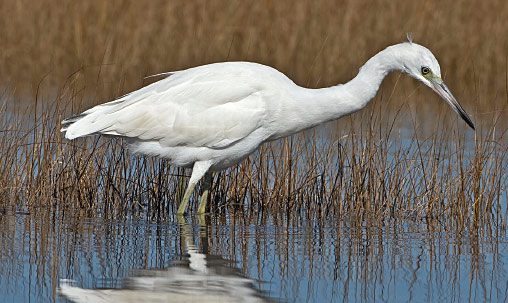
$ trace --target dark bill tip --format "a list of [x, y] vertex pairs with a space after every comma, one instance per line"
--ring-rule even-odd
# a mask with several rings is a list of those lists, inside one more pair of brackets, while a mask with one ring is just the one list
[[466, 112], [462, 106], [461, 106], [453, 95], [448, 88], [443, 82], [435, 82], [434, 81], [433, 86], [434, 91], [442, 97], [462, 119], [466, 122], [468, 126], [475, 130], [475, 127], [473, 122], [469, 115]]
[[469, 116], [463, 111], [459, 111], [459, 114], [460, 116], [468, 125], [470, 127], [474, 130], [475, 130], [475, 126], [473, 122]]

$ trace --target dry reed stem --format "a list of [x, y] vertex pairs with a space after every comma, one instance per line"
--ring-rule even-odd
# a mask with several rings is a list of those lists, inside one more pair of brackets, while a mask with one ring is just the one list
[[[146, 74], [224, 60], [252, 60], [275, 66], [303, 85], [314, 87], [334, 84], [349, 79], [369, 56], [388, 44], [401, 41], [406, 29], [412, 30], [420, 41], [438, 54], [447, 81], [467, 108], [471, 108], [479, 126], [478, 137], [472, 137], [443, 104], [436, 107], [430, 92], [398, 77], [390, 77], [372, 104], [365, 110], [335, 123], [264, 146], [246, 161], [216, 176], [212, 194], [212, 211], [219, 214], [243, 212], [246, 216], [265, 217], [268, 212], [278, 219], [285, 217], [323, 218], [350, 215], [360, 222], [390, 218], [413, 218], [444, 222], [441, 228], [450, 230], [481, 229], [490, 224], [505, 226], [506, 216], [502, 211], [507, 195], [507, 142], [508, 74], [505, 52], [508, 41], [508, 29], [502, 21], [508, 14], [508, 5], [503, 1], [462, 1], [455, 6], [442, 6], [439, 2], [347, 1], [295, 2], [287, 1], [228, 2], [229, 12], [222, 1], [207, 4], [152, 2], [148, 5], [136, 2], [98, 1], [59, 5], [50, 0], [35, 3], [21, 0], [2, 3], [0, 13], [10, 17], [0, 19], [0, 39], [6, 47], [0, 55], [0, 76], [7, 81], [3, 101], [0, 140], [1, 208], [30, 211], [46, 206], [66, 212], [83, 211], [91, 216], [164, 218], [174, 209], [186, 180], [184, 170], [173, 167], [163, 160], [132, 156], [117, 142], [95, 137], [71, 142], [62, 140], [58, 123], [61, 118], [140, 86]], [[496, 39], [481, 39], [487, 32]], [[363, 14], [372, 10], [383, 14]], [[432, 123], [423, 123], [432, 116]]]

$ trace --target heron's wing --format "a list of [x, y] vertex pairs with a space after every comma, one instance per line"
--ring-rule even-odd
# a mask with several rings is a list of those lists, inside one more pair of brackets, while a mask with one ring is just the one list
[[[218, 92], [219, 88], [213, 91], [194, 92], [185, 96], [190, 102], [175, 102], [167, 101], [169, 96], [162, 94], [124, 108], [113, 115], [115, 123], [103, 131], [146, 141], [159, 141], [161, 145], [170, 147], [179, 146], [185, 146], [223, 148], [247, 136], [259, 127], [264, 115], [263, 100], [253, 91], [245, 90], [240, 94], [236, 88], [236, 95], [231, 92]], [[208, 103], [202, 102], [203, 99], [209, 100]]]
[[263, 97], [263, 87], [246, 80], [253, 78], [242, 73], [238, 74], [224, 72], [204, 71], [195, 74], [184, 71], [182, 75], [176, 74], [125, 96], [118, 100], [95, 107], [83, 113], [84, 117], [80, 118], [67, 128], [67, 137], [71, 138], [94, 133], [99, 133], [122, 136], [150, 141], [159, 141], [161, 145], [170, 147], [183, 146], [223, 148], [246, 137], [260, 126], [265, 114], [265, 101]]

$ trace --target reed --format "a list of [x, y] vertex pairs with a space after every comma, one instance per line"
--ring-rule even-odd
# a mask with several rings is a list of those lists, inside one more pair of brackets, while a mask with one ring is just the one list
[[[221, 0], [210, 3], [178, 1], [107, 1], [95, 0], [62, 4], [55, 0], [31, 1], [30, 0], [3, 1], [0, 11], [0, 40], [2, 44], [0, 55], [0, 75], [3, 87], [12, 88], [27, 100], [32, 100], [37, 88], [43, 88], [46, 94], [54, 94], [72, 73], [76, 76], [71, 80], [79, 87], [80, 101], [73, 105], [75, 112], [141, 86], [145, 75], [224, 60], [249, 60], [271, 65], [286, 73], [299, 84], [313, 87], [331, 85], [350, 79], [362, 63], [376, 52], [390, 44], [401, 42], [409, 31], [414, 33], [416, 41], [430, 47], [440, 60], [447, 81], [467, 108], [473, 108], [478, 114], [502, 109], [506, 104], [506, 83], [508, 31], [504, 21], [508, 18], [508, 7], [504, 1], [472, 1], [460, 0], [452, 5], [442, 5], [440, 1], [411, 2], [399, 0], [381, 1], [298, 1], [261, 1]], [[403, 87], [408, 90], [414, 90], [411, 80], [403, 80]], [[418, 105], [419, 110], [434, 107], [430, 105]], [[401, 98], [394, 98], [400, 104]]]
[[[157, 238], [164, 238], [157, 250], [156, 264], [146, 264], [151, 239], [150, 228], [134, 234], [127, 225], [113, 223], [134, 219], [150, 222], [170, 222], [190, 173], [163, 160], [129, 154], [121, 140], [93, 137], [68, 142], [61, 137], [59, 121], [86, 108], [111, 99], [146, 84], [145, 75], [218, 61], [233, 60], [258, 61], [278, 68], [302, 86], [321, 87], [349, 80], [365, 60], [386, 45], [403, 41], [406, 32], [413, 31], [416, 41], [430, 47], [440, 61], [446, 81], [474, 118], [479, 130], [473, 135], [432, 93], [404, 77], [389, 76], [377, 97], [365, 110], [336, 122], [265, 145], [239, 165], [216, 175], [213, 181], [211, 214], [200, 244], [218, 255], [242, 259], [242, 273], [255, 277], [246, 260], [255, 255], [258, 274], [272, 262], [267, 245], [275, 245], [277, 259], [281, 264], [281, 280], [297, 279], [301, 274], [293, 261], [302, 254], [311, 272], [331, 276], [345, 289], [343, 301], [348, 301], [355, 281], [364, 286], [354, 301], [376, 298], [376, 291], [368, 289], [369, 281], [379, 281], [384, 262], [395, 272], [399, 261], [418, 265], [421, 259], [398, 253], [416, 240], [427, 245], [430, 272], [437, 263], [455, 266], [465, 251], [471, 258], [470, 284], [486, 285], [482, 279], [483, 251], [493, 251], [492, 276], [501, 277], [497, 251], [506, 234], [508, 215], [508, 59], [505, 52], [508, 47], [508, 6], [505, 1], [455, 1], [451, 6], [438, 1], [251, 1], [111, 1], [93, 0], [77, 2], [16, 0], [0, 2], [0, 186], [0, 244], [8, 265], [0, 267], [0, 273], [15, 278], [20, 275], [16, 245], [26, 245], [37, 266], [38, 283], [51, 282], [51, 298], [55, 299], [59, 275], [72, 276], [72, 265], [82, 250], [91, 265], [97, 259], [111, 272], [123, 271], [119, 267], [145, 268], [166, 266], [168, 252], [179, 246], [169, 240], [167, 225], [156, 225]], [[460, 289], [460, 270], [448, 270], [454, 288]], [[334, 258], [336, 268], [323, 268], [329, 263], [317, 262], [316, 255]], [[136, 253], [122, 253], [122, 249], [107, 246], [134, 244]], [[427, 283], [440, 285], [442, 277], [429, 275]], [[80, 243], [92, 242], [96, 238], [107, 239], [89, 247]], [[105, 224], [86, 225], [88, 217]], [[319, 242], [334, 243], [328, 252]], [[246, 237], [255, 237], [254, 246], [247, 245]], [[504, 281], [494, 281], [495, 287], [502, 290]], [[250, 235], [247, 226], [259, 226]], [[198, 208], [193, 197], [192, 214]], [[21, 216], [2, 216], [15, 211]], [[262, 227], [273, 226], [273, 234]], [[129, 259], [124, 264], [113, 258]], [[122, 242], [108, 240], [122, 236]], [[301, 233], [305, 240], [293, 235]]]
[[[307, 218], [321, 221], [331, 217], [352, 216], [360, 221], [399, 219], [442, 221], [439, 227], [448, 230], [484, 230], [488, 225], [504, 226], [506, 221], [505, 205], [508, 192], [508, 149], [506, 137], [507, 128], [486, 130], [482, 136], [475, 137], [455, 126], [447, 126], [444, 120], [434, 121], [437, 127], [433, 132], [409, 131], [406, 135], [393, 128], [380, 127], [379, 109], [369, 108], [363, 112], [339, 122], [341, 131], [337, 134], [332, 127], [318, 128], [266, 145], [241, 164], [215, 176], [212, 194], [211, 213], [219, 215], [224, 214], [263, 217], [269, 214], [275, 218]], [[4, 112], [0, 137], [2, 209], [35, 212], [42, 208], [65, 213], [83, 212], [93, 217], [118, 218], [138, 217], [161, 221], [172, 213], [179, 201], [188, 171], [171, 166], [166, 160], [129, 154], [121, 140], [97, 137], [74, 141], [64, 141], [59, 131], [59, 121], [65, 110], [61, 103], [61, 97], [36, 114]], [[392, 125], [398, 123], [396, 119], [388, 122]]]
[[[171, 213], [180, 197], [187, 172], [159, 159], [134, 156], [125, 151], [121, 141], [94, 137], [71, 142], [62, 140], [59, 123], [62, 117], [115, 97], [146, 82], [143, 77], [148, 74], [222, 60], [252, 60], [275, 66], [303, 85], [314, 87], [334, 84], [348, 79], [369, 56], [387, 44], [399, 42], [407, 31], [414, 31], [417, 40], [431, 47], [439, 56], [447, 81], [467, 108], [472, 108], [480, 130], [474, 137], [461, 126], [450, 121], [451, 113], [424, 89], [416, 90], [413, 82], [394, 76], [388, 79], [377, 98], [366, 110], [334, 123], [266, 145], [240, 165], [217, 175], [214, 180], [212, 212], [218, 214], [243, 212], [246, 216], [264, 216], [268, 213], [278, 218], [290, 216], [323, 219], [332, 216], [354, 215], [359, 221], [405, 218], [446, 221], [446, 229], [480, 228], [494, 219], [503, 224], [507, 215], [502, 210], [507, 198], [507, 143], [508, 69], [505, 51], [508, 41], [508, 29], [502, 22], [508, 14], [508, 6], [502, 1], [460, 1], [456, 7], [443, 6], [436, 2], [393, 2], [333, 1], [307, 2], [277, 1], [192, 3], [93, 1], [61, 5], [51, 0], [36, 2], [20, 0], [2, 3], [0, 14], [1, 39], [6, 46], [0, 54], [0, 78], [5, 79], [0, 130], [1, 208], [31, 211], [43, 207], [65, 212], [83, 212], [93, 216], [120, 218], [134, 216], [161, 219]], [[487, 32], [496, 39], [479, 39]], [[364, 11], [379, 11], [383, 14], [371, 14]], [[424, 122], [433, 116], [432, 124]]]

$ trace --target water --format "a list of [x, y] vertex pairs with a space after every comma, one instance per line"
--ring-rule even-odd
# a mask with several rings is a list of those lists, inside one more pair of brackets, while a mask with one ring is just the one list
[[118, 303], [127, 299], [160, 302], [186, 301], [247, 302], [281, 301], [286, 302], [485, 302], [506, 301], [508, 280], [508, 239], [501, 229], [474, 235], [436, 231], [434, 224], [393, 220], [358, 224], [354, 217], [323, 221], [312, 221], [295, 218], [248, 218], [230, 215], [217, 218], [191, 217], [177, 221], [171, 216], [158, 222], [131, 218], [120, 221], [87, 218], [86, 214], [62, 214], [42, 209], [36, 213], [5, 213], [0, 216], [0, 239], [2, 255], [0, 259], [0, 302], [68, 302], [61, 292], [83, 298], [83, 291], [89, 296], [83, 302], [90, 302], [93, 296], [100, 295]]

